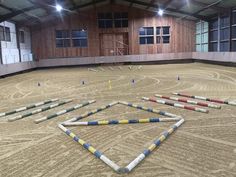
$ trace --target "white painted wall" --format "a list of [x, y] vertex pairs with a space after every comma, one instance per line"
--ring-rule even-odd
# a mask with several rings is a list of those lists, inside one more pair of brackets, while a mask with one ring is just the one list
[[16, 63], [20, 61], [19, 53], [19, 49], [17, 47], [16, 30], [15, 24], [10, 22], [4, 22], [0, 23], [1, 26], [9, 27], [10, 29], [10, 31], [11, 41], [0, 41], [1, 43], [1, 53], [3, 64], [7, 64]]
[[24, 37], [25, 39], [24, 43], [20, 43], [21, 59], [22, 62], [31, 61], [33, 60], [31, 49], [31, 37], [30, 30], [28, 28], [24, 27], [23, 27], [18, 30], [20, 31], [24, 31]]

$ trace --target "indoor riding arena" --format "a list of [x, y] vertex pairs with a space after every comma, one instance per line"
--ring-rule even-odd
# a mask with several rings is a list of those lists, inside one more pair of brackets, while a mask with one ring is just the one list
[[16, 0], [0, 0], [0, 171], [0, 177], [118, 177], [122, 176], [139, 177], [236, 177], [236, 0]]

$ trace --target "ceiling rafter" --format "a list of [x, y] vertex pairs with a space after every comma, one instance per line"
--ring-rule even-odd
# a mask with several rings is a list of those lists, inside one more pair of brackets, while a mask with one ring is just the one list
[[[208, 20], [208, 18], [204, 16], [192, 13], [186, 12], [184, 11], [171, 8], [168, 8], [168, 7], [164, 10], [177, 13], [189, 16], [191, 16], [202, 20], [206, 20], [204, 21]], [[136, 4], [146, 6], [150, 5], [149, 3], [141, 1], [135, 0], [122, 0], [128, 2], [132, 2]], [[155, 4], [154, 4], [153, 4], [149, 7], [157, 8], [158, 10], [159, 6]]]
[[204, 11], [210, 8], [214, 7], [223, 1], [221, 0], [219, 0], [211, 4], [206, 5], [206, 6], [199, 10], [193, 13], [194, 15], [198, 15], [199, 13]]
[[0, 4], [0, 8], [1, 7], [8, 10], [9, 11], [13, 12], [14, 10], [14, 9], [9, 7], [2, 4]]
[[70, 9], [71, 11], [79, 9], [85, 7], [96, 4], [107, 1], [105, 0], [96, 0], [86, 3], [78, 5], [73, 8]]
[[29, 11], [39, 8], [35, 6], [29, 6], [31, 7], [27, 7], [19, 10], [15, 10], [12, 12], [5, 15], [1, 15], [0, 18], [0, 23], [4, 21], [8, 20], [16, 16]]
[[[50, 16], [50, 18], [49, 22], [50, 21], [57, 19], [59, 16], [56, 14], [59, 14], [55, 11], [55, 7], [54, 6], [50, 4], [41, 3], [37, 5], [41, 7], [39, 8], [53, 8], [54, 11], [52, 12], [51, 10], [51, 14], [49, 16], [49, 17], [48, 17], [42, 18], [43, 23], [44, 22], [49, 21], [47, 19], [49, 19]], [[81, 8], [86, 7], [92, 5], [96, 5], [98, 3], [104, 2], [107, 0], [94, 0], [88, 3], [79, 4], [66, 10], [66, 12], [70, 12], [73, 13], [73, 11], [77, 11]], [[60, 15], [61, 18], [63, 15], [63, 13], [61, 13]], [[30, 1], [32, 0], [28, 0]]]
[[147, 11], [151, 6], [152, 5], [157, 1], [155, 0], [151, 0], [149, 4], [146, 8]]
[[180, 4], [175, 7], [178, 11], [179, 10], [181, 9], [188, 4], [189, 1], [185, 0], [187, 1], [181, 1]]
[[73, 8], [74, 6], [75, 8], [76, 4], [74, 0], [69, 0], [69, 1]]
[[52, 5], [48, 4], [47, 4], [43, 2], [32, 0], [28, 0], [29, 2], [33, 4], [33, 5], [38, 7], [39, 8], [45, 9], [44, 10], [48, 13], [46, 14], [51, 14], [52, 7], [54, 10], [54, 7]]
[[[29, 16], [29, 18], [34, 20], [38, 22], [40, 22], [40, 19], [39, 18], [32, 15], [30, 15], [27, 13], [23, 13], [23, 15], [24, 15], [28, 18]], [[0, 4], [0, 8], [1, 7], [8, 10], [12, 12], [14, 12], [18, 9], [12, 8], [11, 8], [3, 4]]]
[[[214, 10], [218, 12], [228, 12], [229, 10], [229, 9], [222, 7], [217, 6], [217, 4], [216, 4], [213, 6], [209, 7], [209, 8]], [[194, 0], [189, 0], [190, 3], [204, 7], [209, 6], [209, 4], [207, 4], [207, 3]]]
[[132, 8], [133, 4], [132, 2], [130, 3], [129, 4], [129, 8]]
[[174, 1], [172, 0], [168, 0], [163, 4], [162, 8], [165, 9]]

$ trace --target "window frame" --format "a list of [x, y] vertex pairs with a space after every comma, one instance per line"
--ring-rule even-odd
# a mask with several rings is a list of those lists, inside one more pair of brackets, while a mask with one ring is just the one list
[[[162, 26], [161, 30], [162, 28], [161, 32], [162, 30], [162, 44], [170, 44], [170, 26]], [[168, 28], [169, 32], [168, 34], [164, 34], [164, 28]], [[169, 38], [167, 43], [165, 42], [164, 41], [164, 37], [168, 37]]]
[[[19, 30], [19, 42], [21, 43], [25, 43], [25, 31], [23, 30]], [[22, 36], [22, 34], [23, 34], [23, 35]]]
[[[129, 24], [128, 26], [128, 12], [114, 12], [113, 15], [114, 24], [114, 28], [128, 28]], [[116, 26], [116, 21], [119, 21], [121, 24], [121, 26]], [[120, 18], [116, 18], [116, 16], [115, 18], [116, 14], [120, 14], [121, 17]], [[126, 23], [127, 20], [127, 26], [125, 25]], [[127, 17], [124, 17], [125, 16]]]
[[[170, 44], [171, 36], [171, 26], [156, 26], [155, 30], [156, 28], [156, 44], [162, 44], [167, 45], [165, 44]], [[164, 34], [164, 28], [168, 28], [169, 33]], [[168, 37], [168, 42], [164, 42], [164, 38], [167, 37]], [[159, 35], [157, 32], [158, 30], [157, 29], [159, 29]]]
[[0, 25], [0, 28], [2, 28], [2, 37], [4, 38], [0, 39], [0, 41], [11, 42], [11, 32], [10, 27], [8, 27]]
[[[55, 32], [56, 48], [67, 48], [71, 47], [71, 39], [70, 30], [63, 30], [65, 29], [61, 30], [56, 29]], [[68, 37], [63, 37], [63, 33], [62, 32], [62, 37], [60, 38], [57, 37], [57, 32], [60, 32], [58, 31], [63, 32], [61, 31], [66, 32], [68, 33]], [[59, 46], [57, 45], [57, 41], [60, 41], [58, 40], [63, 41], [63, 46]], [[64, 41], [66, 41], [69, 40], [68, 46], [65, 46], [66, 42]]]
[[[235, 17], [236, 16], [236, 9], [235, 9], [233, 10], [232, 11], [232, 16], [231, 14], [232, 19], [231, 22], [232, 20], [231, 32], [232, 30], [231, 34], [230, 38], [231, 36], [231, 47], [230, 51], [236, 52], [236, 35], [235, 36], [234, 38], [232, 35], [234, 30], [236, 34], [236, 31], [236, 17], [235, 19], [233, 17], [235, 13]], [[234, 20], [235, 20], [235, 21], [234, 23], [233, 19]]]
[[[200, 20], [200, 21], [196, 23], [196, 31], [195, 35], [196, 39], [195, 48], [196, 46], [196, 52], [208, 52], [209, 50], [209, 23], [205, 21]], [[207, 40], [205, 40], [205, 36], [207, 36]], [[198, 41], [198, 36], [200, 39], [200, 41]]]
[[[86, 29], [75, 29], [71, 30], [71, 37], [72, 43], [72, 47], [77, 48], [87, 48], [88, 46], [88, 30]], [[76, 31], [81, 32], [85, 32], [86, 34], [86, 36], [84, 37], [80, 36], [76, 37], [73, 36], [73, 32], [75, 32]], [[74, 40], [79, 40], [80, 45], [77, 46], [75, 46], [74, 41]], [[82, 44], [81, 41], [84, 40], [86, 41], [86, 46], [81, 45]]]
[[[112, 23], [114, 23], [113, 20], [114, 22], [113, 13], [111, 12], [101, 12], [97, 13], [97, 20], [98, 28], [102, 29], [106, 29], [113, 28], [114, 24]], [[108, 23], [106, 22], [111, 22], [111, 26], [110, 27], [106, 27], [109, 25], [107, 25]], [[100, 26], [100, 22], [101, 22], [105, 23], [103, 25], [105, 26], [101, 27], [103, 26]], [[109, 18], [104, 16], [107, 16], [109, 14], [112, 16]], [[103, 16], [104, 17], [99, 17], [99, 16]]]
[[[153, 27], [143, 27], [139, 28], [139, 45], [153, 45], [154, 43], [154, 27]], [[148, 29], [151, 29], [152, 28], [152, 34], [148, 34]], [[141, 29], [144, 29], [144, 34], [140, 34]], [[148, 40], [150, 38], [152, 38], [152, 43], [149, 43]], [[141, 39], [144, 39], [145, 43], [141, 43]]]

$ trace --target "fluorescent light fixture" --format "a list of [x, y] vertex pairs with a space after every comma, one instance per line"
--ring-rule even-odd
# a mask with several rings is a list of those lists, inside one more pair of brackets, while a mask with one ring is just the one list
[[62, 7], [61, 5], [57, 4], [56, 3], [56, 7], [55, 5], [57, 11], [60, 12], [61, 12], [63, 8]]
[[158, 15], [161, 16], [163, 16], [164, 11], [161, 9], [158, 10]]

